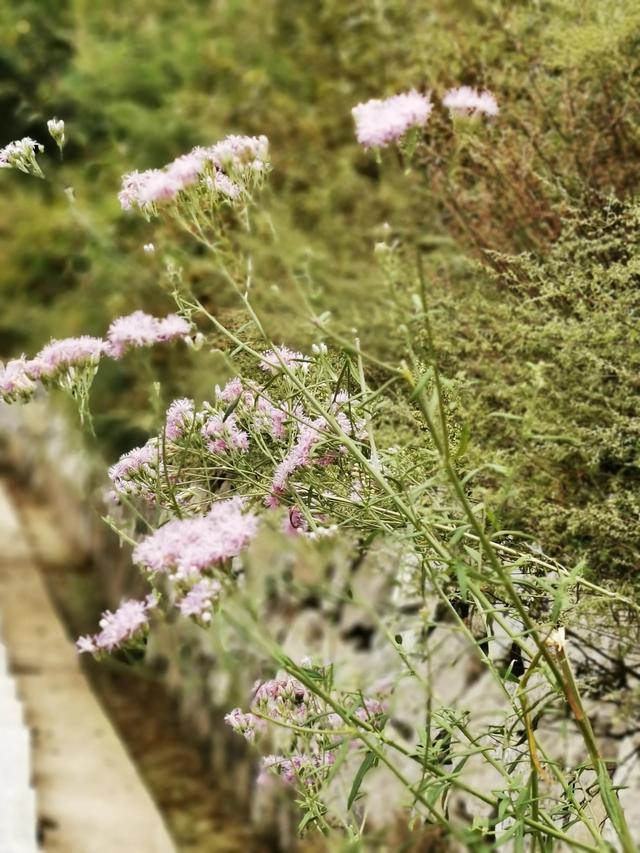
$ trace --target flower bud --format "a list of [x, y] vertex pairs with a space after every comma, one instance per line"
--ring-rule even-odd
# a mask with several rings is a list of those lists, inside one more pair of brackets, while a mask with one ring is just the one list
[[65, 143], [65, 121], [55, 118], [55, 117], [47, 121], [47, 128], [50, 135], [56, 143], [61, 152]]

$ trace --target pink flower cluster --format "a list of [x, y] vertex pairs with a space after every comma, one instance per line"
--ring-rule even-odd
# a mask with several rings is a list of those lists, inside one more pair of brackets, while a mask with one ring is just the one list
[[[329, 425], [324, 415], [301, 425], [296, 442], [288, 453], [275, 469], [271, 487], [272, 495], [276, 498], [285, 491], [289, 479], [296, 470], [307, 466], [311, 463], [313, 450], [324, 438]], [[340, 428], [347, 434], [354, 432], [354, 428], [346, 414], [338, 410], [341, 400], [337, 398], [334, 404], [334, 416]], [[321, 465], [330, 464], [333, 458], [326, 454], [318, 460]], [[358, 435], [362, 428], [362, 423], [355, 424], [355, 431]]]
[[443, 99], [443, 105], [449, 109], [452, 114], [457, 116], [476, 117], [482, 114], [489, 116], [496, 116], [499, 112], [499, 107], [495, 98], [489, 91], [485, 90], [481, 92], [474, 88], [465, 86], [448, 90]]
[[99, 622], [100, 631], [93, 636], [89, 635], [80, 637], [76, 644], [80, 653], [112, 652], [124, 644], [141, 635], [148, 625], [150, 611], [156, 606], [157, 602], [154, 595], [150, 595], [144, 601], [134, 600], [125, 600], [115, 612], [105, 611]]
[[423, 126], [427, 123], [433, 108], [429, 95], [422, 95], [414, 89], [406, 93], [399, 94], [384, 100], [373, 99], [355, 106], [352, 111], [356, 126], [356, 138], [365, 148], [384, 147], [402, 138], [410, 129]]
[[286, 423], [290, 417], [290, 412], [284, 407], [275, 405], [262, 389], [253, 384], [249, 384], [246, 391], [240, 378], [236, 377], [228, 382], [223, 389], [216, 385], [216, 399], [230, 404], [241, 399], [242, 406], [250, 420], [252, 428], [259, 432], [267, 431], [276, 441], [286, 438]]
[[243, 393], [243, 387], [242, 380], [238, 377], [234, 377], [226, 383], [226, 384], [222, 389], [216, 384], [215, 389], [216, 399], [228, 403], [234, 403]]
[[96, 368], [104, 349], [104, 345], [101, 339], [88, 336], [83, 336], [59, 340], [53, 340], [42, 349], [34, 358], [27, 360], [24, 356], [11, 360], [0, 369], [0, 396], [7, 402], [24, 401], [30, 398], [36, 387], [36, 379], [46, 383], [58, 380], [64, 375], [68, 375], [77, 370]]
[[186, 337], [191, 331], [190, 323], [177, 315], [172, 314], [162, 318], [155, 318], [141, 311], [137, 311], [130, 315], [114, 320], [109, 328], [106, 341], [99, 338], [86, 335], [51, 341], [35, 356], [29, 360], [22, 356], [9, 362], [0, 369], [0, 396], [7, 402], [29, 399], [35, 389], [35, 379], [45, 383], [59, 381], [65, 376], [73, 382], [75, 371], [96, 369], [102, 356], [118, 359], [130, 348], [139, 347]]
[[145, 493], [148, 487], [140, 478], [149, 476], [156, 470], [159, 458], [159, 447], [153, 439], [142, 446], [134, 448], [121, 456], [119, 460], [109, 468], [108, 475], [114, 485], [116, 492], [128, 495], [137, 495]]
[[182, 398], [173, 401], [166, 412], [165, 421], [165, 438], [171, 441], [176, 441], [181, 438], [189, 425], [193, 422], [195, 411], [193, 400], [186, 398]]
[[[434, 108], [429, 95], [422, 95], [414, 89], [406, 93], [396, 95], [386, 99], [373, 99], [355, 106], [352, 111], [356, 127], [356, 139], [365, 148], [382, 148], [401, 139], [413, 128], [423, 127], [427, 122]], [[494, 96], [487, 90], [482, 91], [466, 86], [448, 90], [443, 99], [443, 105], [455, 116], [477, 117], [483, 114], [487, 116], [496, 116], [499, 112], [499, 107]]]
[[[381, 727], [387, 710], [386, 706], [379, 699], [371, 698], [364, 698], [361, 705], [352, 711], [354, 717], [359, 720], [377, 728]], [[339, 728], [345, 725], [345, 722], [339, 714], [333, 713], [327, 717], [327, 724], [332, 727]]]
[[97, 365], [103, 352], [104, 344], [102, 339], [85, 335], [61, 340], [53, 340], [40, 351], [28, 364], [28, 372], [33, 379], [50, 380], [55, 379], [59, 374], [67, 371], [72, 368], [90, 365]]
[[126, 210], [137, 208], [146, 211], [152, 210], [155, 205], [174, 201], [181, 192], [199, 183], [203, 178], [207, 188], [232, 199], [238, 198], [243, 187], [231, 178], [243, 178], [247, 169], [257, 173], [265, 169], [268, 156], [268, 140], [265, 136], [253, 137], [232, 135], [207, 148], [197, 147], [187, 154], [180, 156], [161, 169], [152, 169], [141, 172], [135, 171], [123, 176], [121, 190], [118, 197], [122, 208]]
[[266, 730], [266, 722], [252, 713], [243, 713], [240, 708], [236, 708], [224, 716], [225, 722], [237, 733], [243, 736], [248, 741], [252, 743], [255, 741], [256, 735]]
[[305, 372], [308, 370], [310, 363], [302, 353], [292, 350], [285, 346], [280, 346], [263, 353], [263, 358], [259, 365], [261, 369], [274, 375], [285, 368], [292, 371], [299, 369]]
[[324, 779], [335, 762], [335, 756], [333, 752], [314, 753], [303, 753], [297, 752], [287, 757], [283, 755], [273, 755], [265, 756], [262, 761], [262, 769], [258, 779], [258, 784], [265, 784], [270, 776], [269, 771], [273, 772], [288, 784], [302, 783], [308, 786], [319, 785]]
[[172, 520], [144, 539], [134, 548], [133, 561], [154, 573], [167, 573], [175, 579], [188, 579], [199, 576], [203, 572], [216, 568], [225, 561], [238, 555], [250, 542], [258, 531], [259, 517], [244, 511], [242, 499], [236, 498], [216, 502], [205, 517]]
[[183, 615], [196, 618], [205, 623], [211, 622], [212, 617], [212, 610], [220, 597], [222, 589], [220, 582], [215, 579], [209, 578], [203, 578], [194, 585], [182, 598], [178, 603], [178, 608]]
[[267, 137], [263, 135], [256, 137], [237, 135], [230, 135], [206, 150], [209, 157], [220, 170], [235, 172], [247, 167], [256, 171], [262, 170], [267, 163], [269, 146]]
[[204, 424], [201, 431], [211, 452], [217, 454], [223, 454], [233, 451], [247, 452], [249, 445], [249, 437], [246, 431], [239, 428], [235, 414], [231, 414], [225, 417], [223, 413], [214, 413]]
[[29, 364], [25, 358], [21, 357], [10, 361], [5, 365], [0, 367], [0, 396], [7, 402], [13, 402], [19, 400], [27, 400], [33, 393], [36, 386], [28, 372], [28, 366]]
[[284, 720], [291, 720], [301, 724], [310, 714], [314, 716], [318, 713], [317, 702], [314, 695], [295, 678], [286, 675], [286, 677], [272, 680], [258, 684], [254, 691], [252, 707], [264, 716]]
[[187, 337], [191, 331], [191, 326], [189, 322], [175, 314], [171, 314], [163, 318], [157, 318], [138, 310], [129, 315], [118, 318], [112, 322], [108, 330], [105, 348], [106, 354], [115, 359], [121, 358], [128, 349], [150, 346], [159, 343]]

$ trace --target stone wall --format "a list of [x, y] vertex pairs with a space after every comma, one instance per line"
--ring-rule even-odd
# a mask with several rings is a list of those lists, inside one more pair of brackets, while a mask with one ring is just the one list
[[[295, 661], [311, 656], [317, 662], [339, 662], [336, 679], [369, 692], [374, 685], [394, 684], [389, 701], [392, 734], [412, 746], [416, 721], [424, 718], [428, 695], [438, 704], [468, 713], [471, 728], [475, 720], [499, 724], [506, 712], [506, 702], [471, 644], [443, 614], [436, 599], [414, 600], [408, 580], [416, 564], [401, 542], [387, 541], [354, 560], [346, 544], [328, 545], [320, 552], [295, 539], [286, 550], [276, 535], [249, 553], [249, 570], [238, 582], [265, 617], [265, 628]], [[224, 713], [238, 705], [247, 708], [255, 678], [273, 676], [266, 657], [255, 653], [234, 631], [218, 623], [208, 631], [178, 619], [157, 626], [149, 642], [149, 662], [165, 671], [167, 683], [179, 704], [187, 732], [203, 744], [217, 773], [226, 775], [234, 795], [250, 805], [255, 820], [275, 828], [284, 846], [294, 835], [294, 814], [274, 788], [255, 788], [255, 758], [223, 722]], [[63, 420], [52, 415], [40, 401], [26, 407], [0, 410], [0, 430], [16, 468], [55, 505], [59, 523], [77, 553], [93, 557], [96, 577], [111, 606], [139, 585], [128, 556], [87, 503], [87, 493], [97, 498], [106, 484], [92, 469]], [[576, 600], [574, 621], [568, 631], [568, 652], [575, 670], [588, 687], [586, 705], [606, 757], [613, 761], [615, 783], [626, 789], [620, 794], [640, 843], [640, 811], [634, 807], [640, 792], [640, 726], [637, 713], [640, 702], [640, 651], [637, 622], [626, 609], [604, 603], [594, 612]], [[562, 764], [571, 764], [587, 757], [568, 713], [537, 732], [544, 747]], [[404, 794], [380, 768], [368, 774], [363, 788], [369, 795], [370, 823], [403, 807]], [[478, 756], [464, 770], [466, 781], [488, 791], [500, 790], [505, 781]], [[464, 823], [483, 811], [466, 797], [455, 793], [448, 807], [453, 818]], [[489, 655], [498, 665], [508, 664], [511, 643], [497, 639], [489, 644]], [[419, 679], [406, 677], [405, 660], [419, 649], [418, 661], [428, 648], [428, 663], [417, 664]], [[469, 624], [481, 635], [485, 626], [473, 624], [474, 614], [468, 614]], [[407, 759], [405, 770], [410, 775], [416, 766]], [[295, 592], [303, 585], [309, 592], [304, 598]], [[550, 782], [547, 796], [558, 793]], [[335, 595], [321, 595], [327, 585]]]

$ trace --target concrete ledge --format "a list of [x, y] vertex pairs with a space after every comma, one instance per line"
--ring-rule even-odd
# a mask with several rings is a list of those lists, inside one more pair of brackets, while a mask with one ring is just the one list
[[83, 674], [72, 641], [68, 639], [52, 606], [34, 560], [29, 559], [29, 547], [5, 489], [0, 485], [0, 613], [8, 659], [25, 712], [26, 722], [32, 734], [34, 778], [44, 850], [59, 853], [112, 853], [119, 850], [135, 853], [175, 853], [175, 848], [159, 813], [116, 733], [91, 690]]

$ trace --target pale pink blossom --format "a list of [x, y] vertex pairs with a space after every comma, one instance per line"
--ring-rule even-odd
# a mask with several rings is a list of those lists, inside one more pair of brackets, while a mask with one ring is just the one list
[[356, 126], [356, 135], [358, 142], [366, 148], [377, 147], [385, 147], [403, 137], [410, 129], [424, 126], [428, 120], [433, 108], [429, 95], [422, 95], [414, 89], [406, 93], [400, 94], [384, 100], [373, 99], [355, 106], [352, 111]]
[[54, 378], [61, 373], [71, 369], [97, 365], [104, 350], [104, 344], [101, 338], [83, 336], [58, 340], [53, 340], [42, 349], [28, 364], [27, 371], [32, 378], [45, 380]]
[[184, 338], [191, 330], [191, 326], [185, 319], [173, 314], [163, 318], [157, 318], [139, 310], [129, 315], [118, 318], [113, 321], [108, 329], [105, 350], [106, 354], [115, 359], [121, 358], [128, 349], [150, 346], [156, 343], [169, 341], [178, 338]]
[[266, 722], [252, 713], [243, 713], [240, 708], [235, 708], [224, 717], [224, 721], [237, 733], [242, 735], [248, 741], [254, 743], [257, 734], [266, 731]]
[[287, 410], [272, 403], [270, 399], [261, 394], [255, 401], [253, 412], [252, 424], [254, 428], [259, 431], [268, 431], [272, 438], [277, 440], [281, 440], [285, 438], [287, 434], [285, 425], [290, 416]]
[[247, 452], [249, 445], [249, 437], [246, 431], [239, 428], [235, 414], [230, 414], [225, 418], [224, 413], [214, 413], [204, 424], [201, 431], [207, 442], [207, 446], [212, 453], [223, 454], [234, 450], [242, 452]]
[[138, 208], [144, 211], [150, 210], [155, 203], [172, 201], [176, 197], [181, 188], [180, 183], [166, 172], [158, 169], [151, 169], [141, 172], [135, 171], [123, 176], [121, 190], [118, 196], [122, 209], [127, 210]]
[[180, 338], [183, 338], [190, 334], [192, 327], [189, 321], [175, 314], [170, 314], [165, 317], [157, 319], [157, 342], [166, 342]]
[[259, 784], [264, 784], [267, 780], [269, 771], [273, 771], [278, 775], [288, 784], [294, 784], [298, 782], [309, 786], [320, 783], [326, 776], [330, 768], [335, 762], [335, 756], [333, 752], [307, 754], [293, 753], [288, 757], [281, 755], [270, 755], [263, 758], [261, 772], [257, 780]]
[[147, 172], [146, 177], [139, 190], [139, 203], [141, 207], [157, 204], [163, 202], [173, 201], [182, 187], [179, 181], [163, 170], [158, 170], [154, 169]]
[[496, 116], [499, 112], [499, 107], [495, 98], [489, 91], [485, 90], [481, 92], [474, 88], [466, 86], [448, 90], [443, 99], [443, 105], [448, 108], [453, 115], [458, 116], [474, 117], [484, 114], [488, 116]]
[[222, 589], [221, 584], [216, 579], [204, 578], [194, 585], [178, 603], [178, 607], [183, 615], [197, 618], [203, 622], [210, 622], [212, 617], [212, 610], [216, 602], [219, 600]]
[[308, 370], [310, 363], [302, 353], [292, 350], [285, 346], [280, 346], [262, 353], [262, 360], [259, 367], [264, 371], [274, 374], [286, 367], [288, 369], [292, 371], [300, 368], [304, 373]]
[[313, 449], [323, 438], [322, 434], [327, 425], [325, 417], [319, 417], [309, 423], [302, 425], [296, 442], [274, 471], [271, 490], [276, 494], [285, 490], [290, 476], [297, 470], [310, 464]]
[[194, 413], [194, 403], [192, 399], [182, 398], [173, 401], [166, 412], [165, 425], [165, 435], [168, 440], [175, 441], [182, 436], [187, 426], [193, 421]]
[[135, 562], [153, 572], [169, 573], [179, 578], [196, 577], [205, 571], [217, 567], [223, 562], [238, 555], [252, 540], [258, 530], [259, 518], [253, 514], [244, 510], [242, 499], [235, 498], [216, 502], [206, 516], [186, 519], [174, 519], [141, 541], [134, 550], [133, 557]]
[[214, 190], [231, 199], [236, 199], [240, 196], [241, 190], [241, 186], [232, 180], [223, 172], [216, 169], [215, 173], [213, 177], [207, 176], [207, 184], [210, 189]]
[[79, 652], [95, 653], [101, 651], [111, 652], [140, 635], [148, 627], [149, 613], [157, 604], [155, 597], [151, 594], [144, 601], [134, 600], [125, 600], [115, 612], [105, 611], [99, 622], [100, 631], [96, 635], [80, 637], [76, 644]]
[[182, 189], [197, 182], [205, 165], [206, 159], [202, 149], [194, 149], [187, 154], [179, 156], [166, 167], [166, 173], [169, 179], [173, 181]]
[[266, 136], [253, 137], [237, 135], [230, 135], [207, 149], [207, 155], [218, 168], [224, 171], [230, 170], [235, 171], [244, 167], [257, 168], [258, 165], [266, 163], [268, 156], [268, 140]]
[[243, 385], [240, 377], [234, 377], [228, 381], [222, 389], [217, 384], [215, 387], [216, 399], [228, 403], [234, 402], [243, 394]]
[[290, 676], [280, 678], [258, 683], [254, 689], [252, 708], [264, 716], [276, 719], [289, 720], [301, 723], [309, 716], [315, 716], [319, 712], [316, 698], [301, 682]]
[[149, 476], [156, 470], [159, 456], [159, 449], [155, 441], [150, 441], [141, 447], [134, 448], [121, 456], [119, 460], [109, 468], [108, 475], [118, 493], [131, 495], [143, 493], [146, 489], [146, 485], [139, 482], [139, 476]]
[[0, 396], [7, 402], [12, 402], [19, 399], [24, 400], [28, 399], [33, 393], [36, 386], [29, 374], [29, 363], [23, 355], [21, 358], [11, 360], [3, 366], [0, 366]]

